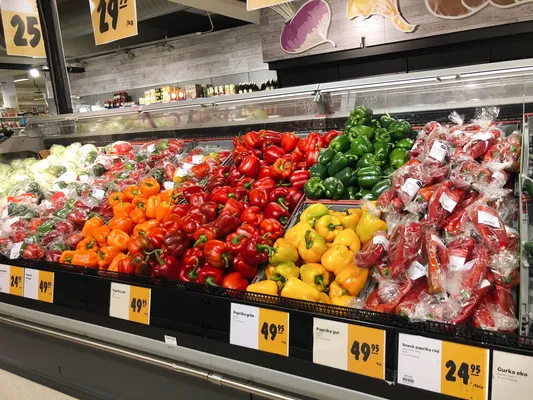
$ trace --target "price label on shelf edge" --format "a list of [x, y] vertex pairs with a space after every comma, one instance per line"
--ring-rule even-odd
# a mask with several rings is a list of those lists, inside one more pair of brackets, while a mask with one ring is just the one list
[[151, 290], [152, 289], [116, 283], [111, 283], [110, 298], [110, 305], [109, 316], [147, 325], [150, 324]]
[[504, 352], [498, 351], [493, 351], [492, 376], [492, 383], [491, 398], [495, 400], [508, 397], [511, 393], [517, 398], [529, 398], [533, 390], [533, 368], [532, 357]]
[[398, 383], [464, 399], [477, 400], [488, 400], [489, 350], [482, 348], [400, 333], [398, 344]]
[[2, 20], [7, 54], [13, 56], [46, 57], [43, 37], [37, 5], [35, 0], [1, 0]]
[[44, 271], [27, 268], [24, 271], [24, 297], [44, 302], [53, 303], [54, 297], [54, 279], [55, 277], [53, 272]]
[[289, 350], [289, 313], [277, 311], [233, 303], [231, 305], [230, 328], [230, 344], [238, 345], [240, 346], [281, 355], [288, 356]]
[[137, 13], [136, 0], [89, 0], [90, 6], [91, 17], [96, 45], [101, 45], [133, 36], [138, 35]]
[[0, 292], [4, 293], [23, 297], [24, 279], [24, 268], [15, 266], [0, 264]]
[[313, 331], [313, 363], [320, 364], [379, 379], [385, 379], [385, 354], [386, 332], [383, 330], [338, 322], [318, 318], [314, 318]]

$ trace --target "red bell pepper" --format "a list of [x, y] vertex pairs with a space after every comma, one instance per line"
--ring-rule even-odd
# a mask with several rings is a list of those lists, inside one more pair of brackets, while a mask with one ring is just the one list
[[44, 258], [46, 254], [46, 253], [42, 246], [38, 244], [27, 244], [25, 248], [23, 253], [23, 257], [26, 259], [39, 260]]
[[199, 206], [204, 203], [208, 201], [210, 197], [209, 193], [205, 192], [197, 192], [199, 193], [195, 193], [190, 196], [189, 201], [190, 206]]
[[205, 190], [210, 193], [215, 189], [219, 187], [223, 186], [227, 183], [225, 178], [217, 177], [211, 177], [208, 181], [207, 186], [206, 184]]
[[227, 212], [222, 212], [217, 219], [212, 225], [217, 228], [220, 233], [220, 237], [225, 236], [233, 232], [238, 228], [241, 223], [240, 219], [236, 216]]
[[255, 179], [250, 177], [244, 177], [236, 183], [235, 188], [239, 188], [250, 189], [255, 181]]
[[285, 154], [284, 150], [276, 145], [271, 145], [263, 154], [263, 159], [269, 164], [274, 164], [275, 162], [278, 158], [282, 158]]
[[300, 201], [303, 197], [303, 192], [300, 190], [294, 187], [290, 187], [289, 189], [288, 187], [289, 195], [287, 201], [289, 209], [289, 210], [293, 211], [299, 203]]
[[302, 190], [305, 185], [305, 183], [309, 180], [310, 176], [309, 172], [305, 170], [302, 170], [298, 171], [294, 171], [290, 177], [290, 182], [293, 188], [295, 188], [299, 190]]
[[255, 131], [251, 131], [244, 135], [243, 140], [244, 144], [249, 148], [260, 148], [263, 142], [263, 141], [261, 137], [258, 132]]
[[293, 166], [292, 162], [288, 161], [283, 158], [278, 158], [274, 163], [270, 171], [270, 177], [275, 180], [279, 181], [280, 180], [285, 180], [289, 179], [293, 171]]
[[171, 211], [171, 214], [176, 214], [180, 216], [180, 217], [184, 217], [186, 215], [189, 208], [188, 205], [184, 204], [178, 204], [174, 206]]
[[179, 259], [185, 252], [189, 246], [189, 240], [186, 234], [180, 231], [177, 231], [166, 235], [163, 240], [163, 244], [166, 248], [167, 253]]
[[247, 176], [252, 178], [256, 178], [258, 174], [260, 166], [259, 160], [260, 159], [252, 155], [245, 157], [241, 163], [238, 168], [239, 172]]
[[199, 265], [204, 265], [205, 263], [205, 256], [203, 250], [199, 248], [194, 248], [194, 247], [186, 250], [182, 258], [182, 264], [187, 265], [192, 265], [196, 264], [197, 260]]
[[171, 255], [166, 255], [163, 260], [159, 254], [160, 250], [157, 250], [153, 253], [156, 255], [157, 261], [154, 265], [153, 269], [153, 273], [155, 277], [159, 278], [163, 278], [173, 280], [178, 280], [179, 275], [181, 267], [177, 258]]
[[205, 243], [209, 240], [215, 239], [220, 236], [220, 230], [214, 226], [210, 225], [202, 225], [194, 232], [193, 237], [195, 241], [193, 247], [198, 247], [202, 248]]
[[261, 236], [272, 241], [274, 241], [279, 238], [283, 235], [283, 229], [281, 224], [278, 220], [271, 218], [265, 218], [261, 223], [260, 228], [260, 232]]
[[233, 146], [234, 148], [244, 144], [243, 137], [240, 136], [240, 133], [238, 136], [233, 139]]
[[261, 130], [258, 132], [260, 136], [264, 141], [268, 141], [276, 145], [280, 145], [282, 141], [282, 135], [280, 132], [269, 130]]
[[324, 147], [324, 141], [323, 136], [316, 132], [312, 132], [314, 133], [309, 134], [306, 138], [300, 141], [297, 148], [301, 151], [302, 154], [306, 154], [307, 152], [315, 150], [319, 150], [320, 148]]
[[265, 178], [260, 179], [253, 183], [252, 188], [253, 189], [259, 188], [262, 189], [266, 190], [268, 194], [269, 193], [271, 192], [276, 188], [276, 184], [274, 180], [269, 177]]
[[298, 152], [291, 152], [293, 153], [285, 154], [282, 158], [286, 160], [292, 162], [295, 170], [298, 169], [298, 165], [304, 160], [304, 156], [302, 155]]
[[205, 284], [213, 286], [218, 286], [222, 283], [223, 279], [223, 270], [208, 265], [203, 266], [198, 272], [198, 283]]
[[165, 234], [164, 230], [161, 228], [155, 228], [148, 233], [147, 236], [151, 243], [154, 249], [158, 249], [161, 248]]
[[245, 209], [241, 215], [240, 219], [243, 223], [247, 223], [253, 226], [258, 227], [259, 227], [264, 218], [264, 216], [259, 207], [255, 206], [252, 206], [246, 209]]
[[306, 163], [306, 167], [309, 168], [310, 168], [316, 164], [320, 151], [321, 150], [311, 150], [307, 152], [306, 153], [305, 161]]
[[273, 202], [278, 203], [286, 207], [288, 207], [288, 200], [287, 200], [290, 194], [288, 188], [284, 187], [278, 187], [272, 191], [269, 195], [269, 202]]
[[387, 277], [394, 278], [404, 274], [409, 268], [415, 259], [421, 247], [422, 235], [421, 225], [416, 222], [411, 222], [405, 225], [397, 225], [390, 234], [390, 246], [388, 250], [388, 268], [384, 269]]
[[248, 281], [244, 278], [242, 274], [238, 272], [234, 272], [225, 276], [222, 283], [222, 286], [227, 289], [231, 289], [245, 291], [248, 286]]
[[183, 219], [182, 226], [182, 230], [186, 233], [190, 235], [191, 235], [199, 228], [200, 224], [200, 223], [195, 217], [197, 216], [194, 214], [187, 214]]
[[229, 266], [231, 254], [231, 249], [223, 242], [219, 240], [210, 240], [205, 243], [204, 250], [206, 261], [209, 265], [218, 268], [228, 268]]
[[258, 265], [250, 264], [244, 260], [242, 256], [238, 254], [233, 260], [233, 270], [239, 273], [245, 278], [251, 280], [257, 275], [258, 271]]
[[277, 220], [282, 224], [285, 225], [288, 221], [290, 214], [287, 208], [278, 203], [270, 202], [265, 209], [264, 214], [266, 218], [273, 218]]
[[235, 187], [239, 180], [241, 180], [245, 175], [240, 172], [237, 168], [238, 167], [233, 166], [230, 171], [227, 178], [228, 185], [232, 187]]
[[227, 236], [225, 241], [227, 245], [231, 250], [233, 254], [239, 254], [248, 239], [249, 238], [244, 235], [242, 235], [236, 232], [233, 233]]
[[191, 264], [184, 264], [181, 268], [178, 276], [178, 280], [184, 282], [197, 282], [198, 278], [198, 272], [199, 262], [200, 261], [196, 260]]
[[244, 246], [240, 254], [243, 260], [247, 260], [245, 261], [249, 264], [256, 265], [266, 262], [272, 253], [272, 248], [265, 243], [265, 240], [258, 236], [256, 236], [249, 239]]
[[324, 145], [327, 146], [328, 146], [333, 139], [338, 136], [342, 134], [342, 132], [341, 131], [333, 130], [329, 130], [324, 136]]
[[469, 297], [478, 287], [482, 281], [486, 277], [488, 272], [489, 256], [488, 252], [483, 245], [479, 245], [475, 250], [473, 255], [478, 257], [474, 262], [474, 264], [468, 272], [461, 281], [462, 294], [466, 297]]
[[249, 201], [252, 206], [256, 206], [261, 208], [262, 209], [267, 206], [268, 200], [268, 194], [266, 190], [258, 188], [250, 190], [249, 195], [248, 194]]
[[355, 262], [358, 267], [363, 268], [371, 268], [380, 264], [384, 261], [384, 257], [386, 256], [386, 251], [388, 247], [388, 243], [387, 236], [386, 232], [378, 231], [374, 233], [372, 241], [355, 254]]
[[258, 181], [259, 179], [268, 178], [270, 177], [270, 173], [271, 167], [267, 165], [265, 166], [261, 166], [259, 170], [259, 172], [257, 177]]
[[400, 303], [396, 306], [395, 310], [395, 314], [401, 316], [410, 317], [414, 313], [422, 295], [427, 294], [427, 289], [428, 285], [427, 280], [425, 276], [423, 276], [416, 280], [415, 280], [413, 285], [407, 294], [403, 298]]
[[212, 191], [210, 197], [211, 201], [212, 201], [218, 204], [224, 204], [231, 198], [235, 198], [235, 195], [233, 189], [229, 186], [224, 186], [216, 188]]
[[479, 286], [475, 288], [471, 296], [461, 305], [463, 306], [461, 310], [455, 318], [450, 321], [450, 323], [456, 325], [460, 325], [464, 324], [468, 321], [475, 311], [479, 306], [485, 296], [490, 290], [492, 287], [492, 282], [489, 275], [488, 280], [483, 280]]
[[225, 178], [228, 176], [228, 167], [224, 166], [219, 166], [215, 168], [214, 168], [211, 173], [210, 176], [216, 177]]
[[194, 184], [183, 189], [183, 195], [187, 201], [188, 202], [190, 202], [190, 198], [192, 194], [196, 193], [203, 192], [203, 190], [202, 186]]
[[495, 209], [484, 204], [476, 206], [469, 212], [469, 216], [481, 238], [482, 242], [485, 243], [492, 253], [498, 253], [508, 247], [508, 241], [506, 229], [498, 213]]
[[245, 223], [240, 226], [236, 228], [235, 232], [248, 238], [259, 235], [259, 230], [253, 226]]
[[236, 199], [231, 198], [227, 201], [226, 201], [221, 211], [221, 213], [227, 212], [226, 213], [240, 217], [240, 216], [244, 210], [244, 204]]
[[236, 200], [244, 202], [248, 194], [248, 189], [246, 189], [242, 187], [236, 187], [233, 189], [236, 197]]
[[208, 201], [199, 206], [199, 211], [206, 216], [207, 220], [211, 222], [212, 221], [216, 220], [218, 212], [218, 204], [212, 201]]
[[289, 153], [293, 151], [297, 146], [300, 139], [294, 134], [295, 133], [285, 132], [282, 137], [281, 144], [282, 149], [287, 153]]

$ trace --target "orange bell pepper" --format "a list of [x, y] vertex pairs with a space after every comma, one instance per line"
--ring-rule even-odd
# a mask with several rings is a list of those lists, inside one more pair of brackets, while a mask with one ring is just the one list
[[124, 259], [130, 258], [125, 254], [124, 253], [120, 253], [116, 255], [116, 256], [113, 260], [109, 266], [107, 270], [110, 271], [118, 272], [118, 263]]
[[86, 221], [82, 230], [82, 234], [85, 238], [89, 237], [93, 237], [93, 230], [96, 228], [104, 225], [104, 221], [99, 217], [93, 217]]
[[111, 207], [113, 207], [117, 204], [123, 201], [124, 201], [124, 196], [122, 192], [112, 192], [108, 197], [108, 202]]
[[163, 201], [156, 210], [156, 214], [155, 216], [156, 220], [160, 222], [164, 221], [169, 214], [170, 214], [172, 207], [172, 206], [169, 202]]
[[131, 185], [126, 188], [123, 193], [123, 200], [129, 202], [131, 202], [135, 196], [137, 196], [141, 195], [140, 189], [139, 187], [135, 185]]
[[125, 232], [129, 235], [132, 231], [133, 227], [133, 223], [131, 219], [127, 216], [122, 215], [114, 217], [108, 222], [108, 227], [113, 230], [113, 229], [117, 229]]
[[76, 250], [88, 251], [97, 252], [99, 248], [98, 244], [95, 238], [93, 237], [87, 237], [78, 243], [76, 247]]
[[105, 246], [100, 248], [97, 253], [97, 264], [100, 269], [107, 269], [110, 265], [116, 256], [121, 253], [120, 249], [116, 247], [112, 246]]
[[145, 232], [143, 233], [147, 234], [152, 230], [159, 227], [160, 225], [159, 221], [158, 221], [154, 219], [151, 219], [146, 222], [145, 223], [136, 225], [133, 231], [135, 235], [140, 233], [141, 232]]
[[132, 204], [134, 208], [139, 208], [145, 211], [146, 211], [146, 207], [148, 199], [146, 197], [142, 196], [135, 196], [132, 201]]
[[124, 215], [128, 216], [131, 211], [133, 211], [134, 208], [132, 204], [127, 202], [121, 202], [113, 206], [113, 210], [114, 216], [117, 216]]
[[160, 186], [158, 182], [154, 179], [152, 178], [146, 178], [141, 182], [140, 186], [140, 190], [143, 196], [148, 197], [156, 195], [160, 192]]
[[108, 245], [111, 246], [116, 247], [123, 251], [127, 250], [130, 237], [128, 234], [118, 229], [113, 229], [110, 234], [108, 238]]
[[148, 218], [152, 219], [156, 217], [156, 211], [158, 207], [159, 207], [161, 203], [161, 199], [159, 195], [155, 195], [148, 198], [148, 200], [146, 210], [146, 214]]
[[146, 214], [146, 213], [143, 209], [139, 208], [134, 208], [134, 210], [129, 213], [129, 216], [134, 224], [141, 224], [147, 221]]
[[96, 252], [88, 251], [64, 251], [60, 259], [60, 263], [68, 264], [86, 267], [94, 268], [98, 268], [98, 256]]
[[93, 230], [93, 236], [96, 240], [99, 246], [105, 246], [107, 243], [108, 237], [111, 231], [111, 229], [107, 226], [103, 225]]

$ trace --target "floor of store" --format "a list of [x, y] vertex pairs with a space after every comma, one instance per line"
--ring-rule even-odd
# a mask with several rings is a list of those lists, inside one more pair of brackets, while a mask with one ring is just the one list
[[70, 396], [16, 375], [4, 370], [0, 370], [0, 391], [2, 400], [31, 400], [35, 399], [44, 400], [72, 400], [76, 398]]

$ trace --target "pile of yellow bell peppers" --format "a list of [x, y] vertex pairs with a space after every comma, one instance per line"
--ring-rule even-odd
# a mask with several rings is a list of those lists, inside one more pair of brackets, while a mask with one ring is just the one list
[[365, 209], [353, 208], [335, 212], [322, 204], [317, 203], [310, 206], [303, 211], [297, 224], [288, 230], [283, 237], [276, 241], [265, 274], [267, 279], [248, 286], [247, 291], [335, 305], [348, 306], [361, 292], [368, 278], [368, 269], [357, 267], [354, 262], [354, 254], [361, 249], [361, 244], [371, 240], [375, 231], [388, 229], [386, 223]]

